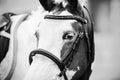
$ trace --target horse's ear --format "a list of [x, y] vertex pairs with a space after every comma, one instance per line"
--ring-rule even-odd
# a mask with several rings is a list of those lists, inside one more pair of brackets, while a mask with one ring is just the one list
[[46, 11], [50, 11], [54, 9], [53, 8], [57, 5], [56, 4], [55, 5], [53, 0], [39, 0], [41, 4]]

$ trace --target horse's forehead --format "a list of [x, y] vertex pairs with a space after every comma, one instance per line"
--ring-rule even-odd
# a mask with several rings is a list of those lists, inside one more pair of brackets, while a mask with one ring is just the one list
[[50, 32], [50, 30], [55, 32], [56, 31], [64, 31], [62, 32], [66, 31], [70, 31], [73, 30], [73, 22], [74, 24], [75, 20], [55, 20], [51, 19], [47, 19], [43, 21], [44, 22], [39, 25], [41, 26], [39, 26], [41, 31], [44, 30], [49, 30]]
[[[39, 26], [42, 30], [43, 28], [47, 28], [48, 29], [50, 28], [50, 29], [53, 29], [53, 28], [59, 30], [63, 29], [63, 30], [69, 30], [69, 29], [72, 29], [72, 23], [74, 23], [75, 22], [75, 20], [59, 20], [59, 19], [58, 20], [54, 20], [54, 19], [45, 19], [41, 21], [41, 25]], [[58, 13], [54, 13], [54, 11], [49, 13], [50, 15], [60, 15], [60, 16], [69, 15], [72, 16], [72, 14], [69, 12], [67, 10], [63, 11], [59, 14]], [[45, 13], [44, 13], [45, 14]], [[44, 15], [45, 16], [45, 15]]]

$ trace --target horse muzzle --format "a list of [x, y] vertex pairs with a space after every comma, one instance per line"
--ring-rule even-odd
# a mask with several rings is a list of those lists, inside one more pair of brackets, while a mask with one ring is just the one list
[[57, 64], [60, 70], [63, 70], [64, 66], [61, 61], [62, 60], [60, 60], [53, 54], [45, 50], [41, 49], [35, 49], [37, 50], [33, 50], [30, 54], [29, 56], [29, 60], [30, 66], [33, 60], [33, 57], [36, 55], [41, 55], [45, 56], [45, 57], [50, 59]]
[[62, 61], [58, 59], [55, 55], [45, 50], [41, 49], [37, 49], [33, 51], [32, 51], [29, 56], [29, 60], [30, 66], [33, 60], [33, 57], [36, 55], [41, 55], [45, 56], [45, 57], [50, 59], [55, 63], [56, 63], [59, 68], [61, 72], [58, 76], [60, 76], [58, 77], [64, 76], [64, 79], [67, 80], [68, 80], [65, 72], [66, 72], [66, 70], [65, 66], [62, 62]]

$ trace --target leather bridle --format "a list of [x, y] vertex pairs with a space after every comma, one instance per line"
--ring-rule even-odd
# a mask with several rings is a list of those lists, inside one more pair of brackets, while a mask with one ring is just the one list
[[29, 56], [29, 60], [30, 64], [31, 64], [33, 60], [32, 57], [36, 55], [37, 54], [43, 55], [47, 57], [57, 64], [61, 72], [59, 75], [60, 77], [63, 76], [64, 76], [64, 79], [67, 80], [68, 80], [67, 76], [66, 75], [66, 70], [70, 65], [72, 61], [74, 53], [76, 53], [77, 52], [80, 41], [83, 37], [86, 37], [87, 41], [88, 48], [89, 50], [89, 54], [91, 49], [90, 48], [90, 43], [88, 37], [89, 39], [88, 34], [86, 29], [87, 19], [83, 18], [79, 16], [66, 15], [64, 16], [48, 15], [47, 15], [43, 18], [48, 19], [63, 20], [77, 20], [77, 21], [82, 23], [82, 28], [79, 32], [77, 36], [70, 49], [67, 56], [62, 60], [60, 60], [53, 54], [44, 50], [40, 49], [35, 50], [31, 52]]

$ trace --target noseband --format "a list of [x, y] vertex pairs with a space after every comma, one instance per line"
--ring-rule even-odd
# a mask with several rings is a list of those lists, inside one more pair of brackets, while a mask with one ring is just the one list
[[[47, 15], [43, 18], [48, 19], [63, 20], [77, 20], [77, 21], [82, 23], [82, 28], [84, 28], [80, 31], [79, 32], [77, 36], [70, 49], [67, 56], [62, 60], [60, 60], [53, 54], [44, 50], [40, 49], [35, 50], [30, 53], [29, 60], [30, 64], [31, 64], [33, 60], [32, 57], [36, 55], [37, 54], [43, 55], [47, 57], [57, 64], [61, 72], [58, 76], [60, 76], [58, 77], [64, 76], [64, 79], [67, 80], [68, 80], [67, 76], [66, 75], [66, 70], [70, 65], [72, 61], [74, 53], [76, 53], [76, 52], [78, 49], [79, 43], [81, 39], [85, 36], [87, 38], [88, 38], [86, 34], [87, 34], [84, 24], [85, 26], [87, 24], [87, 20], [79, 16], [74, 16], [70, 15], [64, 16], [48, 15]], [[89, 39], [87, 39], [88, 47], [90, 51], [90, 45], [89, 47], [90, 42], [89, 44]]]

